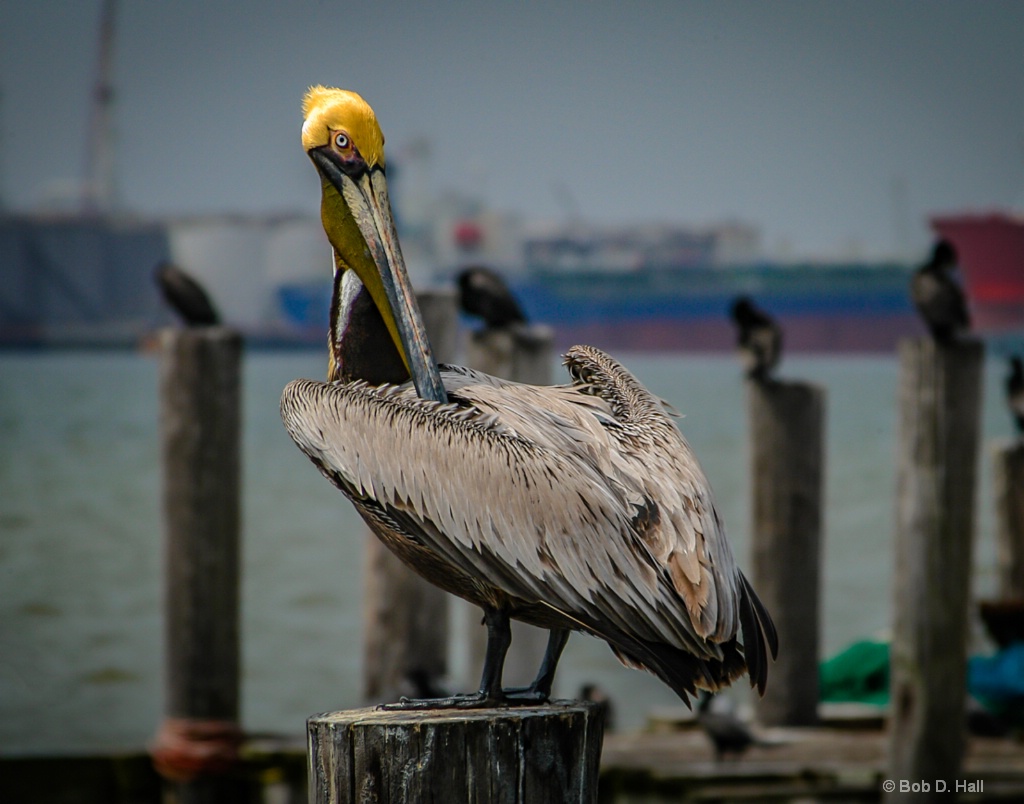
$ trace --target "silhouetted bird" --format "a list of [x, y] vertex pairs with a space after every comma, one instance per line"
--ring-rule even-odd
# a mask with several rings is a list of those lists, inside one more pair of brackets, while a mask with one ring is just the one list
[[169, 261], [159, 263], [155, 271], [155, 280], [165, 299], [187, 326], [215, 326], [220, 324], [220, 316], [208, 295], [199, 283], [185, 272]]
[[493, 270], [480, 266], [463, 269], [457, 278], [460, 295], [460, 307], [465, 313], [482, 318], [487, 328], [501, 328], [517, 323], [525, 323], [527, 319], [520, 306], [502, 277]]
[[603, 715], [604, 725], [605, 732], [613, 731], [615, 727], [615, 711], [614, 706], [610, 697], [601, 687], [593, 683], [586, 683], [581, 686], [578, 697], [579, 699], [596, 703], [599, 707]]
[[748, 377], [762, 381], [766, 379], [780, 361], [782, 346], [782, 331], [772, 317], [755, 306], [748, 297], [740, 297], [734, 301], [731, 310], [731, 317], [738, 328], [737, 342], [741, 358]]
[[1020, 356], [1013, 356], [1010, 360], [1010, 373], [1006, 376], [1005, 384], [1007, 404], [1015, 420], [1019, 435], [1024, 435], [1024, 362]]
[[436, 673], [432, 673], [422, 666], [417, 666], [407, 671], [405, 678], [408, 695], [415, 698], [440, 698], [450, 695], [449, 691], [445, 689]]
[[1009, 717], [989, 711], [984, 705], [973, 696], [968, 695], [966, 702], [966, 717], [968, 733], [975, 736], [997, 738], [1006, 737], [1012, 732], [1012, 726]]
[[733, 754], [737, 758], [752, 745], [762, 744], [745, 723], [732, 713], [712, 711], [711, 707], [715, 697], [709, 692], [701, 691], [697, 714], [697, 721], [713, 744], [717, 761], [721, 761], [729, 754]]
[[955, 274], [957, 256], [954, 247], [947, 240], [941, 240], [934, 246], [931, 256], [914, 274], [911, 280], [911, 297], [935, 341], [944, 344], [951, 343], [959, 332], [966, 330], [971, 323], [964, 294]]

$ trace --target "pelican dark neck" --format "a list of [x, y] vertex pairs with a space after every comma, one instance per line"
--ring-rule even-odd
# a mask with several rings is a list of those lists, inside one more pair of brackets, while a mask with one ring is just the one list
[[330, 345], [334, 358], [329, 381], [341, 380], [347, 382], [362, 380], [374, 385], [403, 383], [410, 379], [410, 375], [395, 346], [383, 320], [369, 293], [352, 271], [339, 271], [336, 276], [331, 306]]

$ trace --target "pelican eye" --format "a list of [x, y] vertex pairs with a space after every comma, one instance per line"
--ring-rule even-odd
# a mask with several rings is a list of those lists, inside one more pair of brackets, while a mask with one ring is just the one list
[[334, 145], [340, 150], [347, 150], [351, 145], [350, 137], [345, 132], [338, 132], [334, 138]]

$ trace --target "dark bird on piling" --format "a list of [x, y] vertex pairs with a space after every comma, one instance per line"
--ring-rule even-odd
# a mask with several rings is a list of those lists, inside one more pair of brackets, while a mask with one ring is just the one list
[[426, 667], [414, 667], [407, 672], [405, 678], [406, 685], [416, 698], [426, 698], [443, 697], [449, 693], [439, 684], [435, 674], [431, 673]]
[[758, 307], [747, 297], [740, 297], [732, 304], [730, 316], [738, 328], [737, 343], [740, 357], [748, 377], [760, 381], [767, 380], [780, 361], [782, 348], [782, 330], [774, 319]]
[[172, 263], [165, 261], [157, 265], [154, 276], [165, 300], [187, 326], [219, 326], [220, 316], [210, 297], [198, 281]]
[[1011, 356], [1010, 361], [1010, 371], [1005, 380], [1005, 387], [1007, 404], [1014, 419], [1019, 434], [1024, 436], [1024, 360], [1019, 356]]
[[580, 700], [592, 702], [597, 704], [603, 717], [603, 727], [606, 734], [615, 730], [616, 725], [615, 706], [610, 696], [598, 685], [594, 683], [586, 683], [581, 686], [577, 697]]
[[457, 278], [460, 308], [469, 315], [480, 317], [488, 329], [503, 328], [515, 324], [525, 324], [527, 319], [511, 290], [501, 275], [490, 269], [480, 265], [466, 268], [460, 272]]
[[729, 754], [738, 759], [751, 745], [765, 745], [753, 733], [748, 725], [734, 714], [730, 712], [714, 711], [712, 707], [715, 696], [706, 692], [701, 692], [697, 712], [698, 723], [712, 743], [715, 751], [716, 761], [723, 761]]
[[964, 292], [956, 277], [957, 255], [952, 243], [941, 239], [933, 248], [930, 258], [916, 270], [911, 279], [911, 298], [934, 340], [942, 345], [952, 343], [959, 333], [967, 330], [971, 323]]
[[[282, 392], [281, 415], [288, 433], [319, 470], [348, 497], [376, 535], [404, 562], [428, 581], [483, 608], [488, 637], [479, 692], [438, 700], [404, 701], [404, 707], [467, 707], [545, 701], [549, 697], [558, 659], [571, 631], [584, 631], [606, 640], [624, 664], [653, 671], [686, 701], [698, 688], [719, 689], [746, 672], [759, 692], [766, 686], [769, 658], [777, 653], [777, 637], [771, 619], [734, 560], [706, 478], [691, 449], [659, 401], [610, 356], [590, 347], [576, 346], [566, 354], [569, 384], [551, 387], [516, 384], [465, 368], [435, 364], [406, 272], [388, 200], [383, 137], [372, 109], [356, 93], [314, 86], [304, 99], [303, 145], [321, 177], [323, 226], [334, 251], [334, 295], [332, 303], [328, 381], [294, 380]], [[510, 616], [550, 630], [549, 644], [536, 679], [527, 689], [508, 690], [501, 687], [502, 666], [510, 643]], [[391, 376], [380, 378], [379, 363], [391, 352]]]

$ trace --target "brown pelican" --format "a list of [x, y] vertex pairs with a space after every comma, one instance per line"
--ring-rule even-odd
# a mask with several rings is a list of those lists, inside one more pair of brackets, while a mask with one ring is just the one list
[[[559, 656], [572, 629], [604, 638], [624, 664], [653, 671], [686, 701], [696, 688], [719, 689], [745, 672], [761, 692], [778, 643], [772, 621], [734, 561], [710, 489], [693, 452], [659, 401], [610, 356], [580, 345], [566, 354], [570, 384], [548, 388], [513, 383], [459, 367], [437, 367], [432, 357], [401, 255], [388, 200], [382, 135], [373, 112], [360, 96], [342, 90], [313, 87], [305, 98], [302, 143], [321, 176], [323, 225], [334, 251], [335, 291], [331, 316], [329, 382], [294, 380], [283, 391], [280, 409], [286, 430], [322, 473], [350, 499], [375, 534], [410, 567], [437, 586], [483, 607], [488, 642], [479, 692], [440, 701], [406, 702], [412, 706], [471, 706], [547, 700]], [[552, 631], [536, 681], [523, 690], [502, 690], [501, 671], [510, 641], [510, 616]]]
[[957, 256], [954, 247], [948, 241], [940, 240], [933, 248], [930, 258], [916, 270], [911, 279], [911, 297], [934, 340], [942, 344], [951, 343], [959, 333], [970, 327], [970, 319], [965, 297], [956, 275]]
[[165, 300], [175, 311], [187, 326], [215, 326], [220, 324], [219, 314], [205, 290], [194, 278], [170, 262], [164, 261], [157, 265], [154, 274], [154, 278]]
[[527, 319], [515, 297], [500, 274], [483, 266], [474, 266], [463, 269], [457, 277], [460, 307], [465, 313], [482, 318], [488, 329], [508, 327], [513, 324], [525, 324]]
[[759, 308], [748, 297], [739, 297], [733, 303], [730, 313], [732, 319], [738, 328], [737, 343], [742, 361], [748, 377], [761, 381], [766, 380], [777, 365], [781, 357], [782, 341], [782, 331], [775, 320]]

